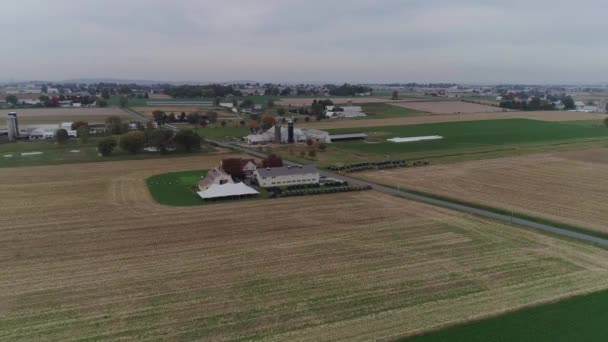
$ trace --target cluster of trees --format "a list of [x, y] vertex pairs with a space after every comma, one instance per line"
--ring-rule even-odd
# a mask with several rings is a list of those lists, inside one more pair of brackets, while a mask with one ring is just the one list
[[236, 96], [240, 96], [242, 95], [240, 91], [236, 89], [231, 85], [226, 86], [218, 84], [213, 84], [209, 85], [205, 85], [201, 86], [195, 85], [190, 85], [170, 86], [164, 90], [166, 94], [176, 98], [210, 97], [225, 97], [229, 95]]
[[529, 95], [523, 92], [519, 93], [511, 93], [506, 95], [500, 103], [500, 108], [535, 111], [536, 110], [555, 110], [556, 108], [553, 102], [561, 101], [567, 111], [576, 108], [574, 99], [570, 96], [563, 95], [560, 97], [550, 95], [546, 96], [547, 100], [538, 96], [532, 96], [528, 97]]
[[[85, 95], [64, 95], [54, 96], [42, 95], [37, 98], [41, 103], [37, 106], [52, 107], [59, 107], [61, 101], [69, 100], [80, 103], [84, 106], [95, 103], [96, 99], [95, 96]], [[18, 105], [20, 102], [19, 98], [16, 95], [12, 94], [5, 97], [6, 102], [14, 106]]]
[[372, 88], [360, 85], [352, 85], [346, 83], [340, 86], [332, 85], [329, 84], [324, 86], [329, 90], [329, 94], [333, 96], [353, 96], [364, 93], [372, 92]]
[[262, 167], [267, 168], [267, 167], [271, 168], [276, 167], [282, 167], [283, 165], [283, 161], [281, 157], [275, 154], [272, 154], [267, 157], [268, 158], [262, 159]]
[[174, 150], [180, 152], [191, 152], [200, 150], [201, 146], [201, 137], [192, 130], [181, 130], [176, 133], [170, 130], [162, 129], [153, 129], [150, 128], [143, 130], [130, 131], [123, 134], [117, 139], [114, 137], [108, 137], [101, 139], [98, 143], [98, 152], [104, 156], [109, 156], [118, 145], [123, 150], [132, 154], [136, 154], [144, 149], [145, 146], [153, 147], [163, 154]]
[[264, 95], [273, 96], [288, 96], [293, 94], [294, 90], [290, 87], [286, 87], [282, 89], [277, 86], [273, 85], [271, 85], [264, 89]]
[[413, 82], [415, 83], [392, 83], [386, 84], [387, 86], [396, 87], [422, 88], [448, 88], [459, 85], [455, 83], [417, 83]]

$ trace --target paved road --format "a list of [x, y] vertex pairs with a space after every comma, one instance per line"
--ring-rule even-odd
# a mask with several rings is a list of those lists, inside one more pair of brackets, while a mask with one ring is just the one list
[[[409, 192], [405, 190], [401, 190], [354, 178], [333, 172], [322, 170], [321, 175], [347, 181], [352, 184], [365, 185], [370, 186], [375, 190], [388, 194], [413, 200], [424, 203], [443, 207], [500, 221], [516, 224], [526, 227], [551, 233], [560, 235], [566, 237], [596, 244], [608, 247], [608, 239], [605, 239], [582, 233], [572, 231], [557, 227], [507, 215], [497, 213], [490, 211], [456, 203], [450, 201], [437, 199], [430, 197]], [[266, 153], [252, 150], [230, 143], [225, 143], [208, 139], [207, 140], [223, 147], [235, 150], [261, 158], [267, 157]], [[295, 163], [287, 162], [288, 164], [295, 165]]]

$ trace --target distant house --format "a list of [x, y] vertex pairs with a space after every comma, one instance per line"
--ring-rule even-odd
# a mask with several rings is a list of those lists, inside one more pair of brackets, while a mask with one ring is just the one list
[[326, 106], [325, 111], [326, 116], [330, 118], [334, 118], [343, 117], [347, 118], [360, 117], [365, 117], [366, 115], [362, 110], [362, 106], [349, 106], [341, 107], [340, 106], [341, 110], [335, 110], [337, 106]]
[[204, 191], [208, 189], [215, 184], [219, 185], [226, 184], [230, 184], [235, 183], [230, 175], [226, 173], [218, 167], [209, 171], [206, 177], [205, 177], [198, 183], [198, 187], [200, 191]]
[[318, 184], [320, 180], [320, 175], [318, 170], [313, 166], [308, 165], [306, 166], [290, 166], [271, 168], [258, 168], [254, 173], [256, 179], [259, 185], [264, 188], [277, 187], [281, 187], [293, 185], [310, 184]]

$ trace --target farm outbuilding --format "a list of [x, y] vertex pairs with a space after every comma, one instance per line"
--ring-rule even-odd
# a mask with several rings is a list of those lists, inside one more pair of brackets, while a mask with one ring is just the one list
[[235, 197], [254, 196], [259, 194], [258, 191], [241, 182], [239, 183], [213, 184], [206, 189], [207, 190], [196, 192], [200, 197], [205, 200], [230, 197]]

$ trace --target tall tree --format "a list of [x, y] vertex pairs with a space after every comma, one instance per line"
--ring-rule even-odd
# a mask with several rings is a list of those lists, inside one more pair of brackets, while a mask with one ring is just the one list
[[5, 101], [10, 104], [15, 105], [17, 104], [19, 100], [18, 100], [17, 96], [11, 94], [11, 95], [6, 96]]
[[120, 96], [119, 101], [119, 106], [123, 108], [127, 106], [129, 101], [128, 97], [126, 96]]
[[116, 139], [112, 137], [106, 137], [99, 141], [98, 144], [97, 149], [99, 153], [103, 156], [109, 156], [115, 148], [117, 145]]
[[119, 144], [122, 150], [127, 151], [132, 154], [135, 154], [141, 150], [142, 150], [145, 144], [145, 134], [140, 131], [133, 131], [123, 134], [120, 138]]
[[174, 140], [179, 150], [187, 152], [191, 152], [200, 150], [201, 146], [201, 137], [193, 131], [189, 129], [181, 130], [175, 134]]
[[163, 154], [165, 154], [173, 144], [173, 140], [174, 134], [172, 131], [164, 129], [156, 129], [151, 131], [149, 135], [148, 140], [149, 145], [155, 148]]
[[58, 144], [62, 144], [68, 141], [69, 139], [69, 137], [68, 132], [64, 129], [58, 129], [55, 133], [55, 139]]
[[393, 100], [397, 100], [399, 99], [399, 95], [397, 90], [394, 90], [392, 93], [391, 99]]

